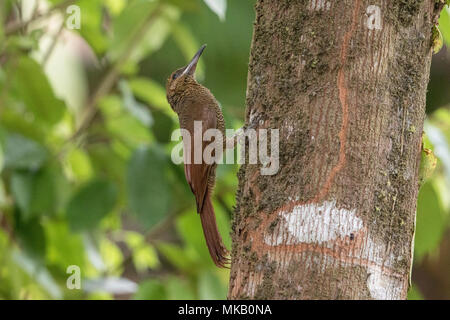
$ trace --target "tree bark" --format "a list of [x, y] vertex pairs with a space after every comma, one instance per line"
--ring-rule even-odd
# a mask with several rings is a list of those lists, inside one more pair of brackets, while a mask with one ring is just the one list
[[425, 113], [425, 99], [431, 60], [431, 35], [441, 7], [432, 0], [316, 0], [280, 1], [258, 0], [256, 6], [256, 15], [249, 67], [247, 98], [246, 123], [255, 117], [259, 119], [258, 128], [279, 129], [280, 142], [279, 147], [280, 170], [273, 176], [260, 175], [260, 165], [245, 164], [241, 167], [232, 235], [233, 243], [229, 299], [406, 299], [412, 258], [422, 132]]

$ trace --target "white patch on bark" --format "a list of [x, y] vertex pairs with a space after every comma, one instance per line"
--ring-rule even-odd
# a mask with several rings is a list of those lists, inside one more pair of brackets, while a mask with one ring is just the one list
[[382, 272], [378, 269], [373, 268], [369, 268], [369, 272], [371, 272], [367, 280], [367, 286], [369, 290], [370, 294], [373, 299], [380, 300], [398, 300], [402, 298], [403, 282], [399, 279]]
[[[279, 220], [272, 232], [265, 234], [264, 241], [269, 246], [307, 244], [319, 244], [328, 249], [335, 249], [335, 241], [352, 238], [358, 245], [348, 252], [346, 256], [339, 259], [342, 266], [349, 266], [360, 265], [365, 267], [369, 276], [367, 280], [367, 286], [372, 298], [377, 299], [401, 299], [406, 283], [400, 276], [392, 271], [396, 263], [406, 259], [409, 252], [395, 254], [389, 244], [369, 233], [361, 218], [356, 215], [356, 209], [336, 208], [336, 201], [325, 201], [320, 204], [314, 203], [295, 206], [291, 211], [278, 212]], [[325, 257], [309, 256], [303, 263], [310, 268], [320, 267], [319, 272], [324, 272], [327, 267], [334, 264], [336, 258], [325, 254]], [[278, 260], [280, 269], [289, 266], [291, 258], [284, 260]], [[273, 258], [276, 262], [278, 258]]]
[[336, 201], [326, 201], [321, 204], [308, 204], [295, 206], [292, 212], [282, 212], [278, 215], [283, 219], [280, 223], [280, 227], [286, 227], [288, 231], [289, 235], [286, 240], [283, 232], [279, 232], [278, 236], [275, 240], [271, 235], [265, 236], [265, 242], [270, 245], [308, 243], [316, 243], [320, 244], [332, 240], [343, 238], [359, 231], [363, 226], [362, 220], [355, 215], [356, 210], [349, 210], [341, 208], [336, 208]]

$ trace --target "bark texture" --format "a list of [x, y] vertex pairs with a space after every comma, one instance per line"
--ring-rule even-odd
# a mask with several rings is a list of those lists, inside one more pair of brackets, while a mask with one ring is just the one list
[[412, 257], [422, 131], [425, 114], [425, 99], [431, 60], [431, 32], [439, 11], [434, 0], [317, 0], [277, 1], [261, 0], [256, 3], [256, 16], [249, 68], [247, 96], [247, 124], [256, 116], [260, 128], [279, 129], [280, 143], [279, 147], [280, 171], [274, 176], [261, 176], [259, 165], [243, 165], [239, 173], [239, 189], [233, 227], [233, 246], [229, 298], [272, 299], [406, 299]]

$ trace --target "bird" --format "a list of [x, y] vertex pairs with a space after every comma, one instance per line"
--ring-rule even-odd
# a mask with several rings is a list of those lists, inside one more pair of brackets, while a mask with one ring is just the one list
[[[186, 130], [191, 134], [189, 138], [183, 137], [183, 145], [185, 158], [184, 165], [185, 176], [191, 190], [195, 197], [197, 212], [199, 214], [207, 247], [214, 264], [221, 268], [228, 268], [229, 260], [229, 253], [224, 244], [218, 229], [213, 205], [211, 199], [215, 183], [215, 175], [217, 164], [214, 162], [210, 164], [206, 163], [203, 158], [200, 163], [194, 161], [194, 121], [202, 121], [202, 134], [209, 129], [218, 129], [225, 138], [225, 124], [223, 114], [218, 102], [209, 89], [198, 83], [195, 77], [195, 71], [200, 57], [207, 46], [203, 45], [187, 65], [174, 71], [167, 80], [166, 85], [167, 101], [178, 116], [180, 128]], [[202, 141], [201, 149], [203, 154], [207, 143]]]

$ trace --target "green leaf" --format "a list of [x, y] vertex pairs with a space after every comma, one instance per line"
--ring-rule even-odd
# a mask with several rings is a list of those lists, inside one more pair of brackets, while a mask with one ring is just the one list
[[6, 74], [2, 67], [0, 67], [0, 89], [4, 90], [3, 89], [3, 87], [6, 81]]
[[450, 47], [450, 21], [449, 8], [446, 6], [441, 12], [439, 22], [439, 29], [441, 32], [444, 39], [446, 46]]
[[421, 155], [421, 160], [419, 170], [419, 180], [421, 184], [431, 178], [435, 170], [437, 162], [437, 158], [434, 154], [432, 149], [424, 148], [422, 148]]
[[42, 164], [46, 161], [47, 157], [47, 152], [45, 148], [36, 142], [21, 135], [17, 134], [9, 134], [6, 139], [5, 144], [5, 167], [13, 169], [28, 169], [35, 170], [42, 166]]
[[[19, 134], [32, 140], [39, 143], [44, 144], [49, 133], [51, 128], [40, 122], [35, 121], [30, 117], [24, 117], [24, 111], [18, 107], [16, 108], [6, 108], [2, 109], [2, 115], [0, 118], [0, 122], [3, 127], [7, 130], [16, 134]], [[6, 104], [9, 105], [14, 106], [14, 102], [8, 100], [9, 96], [6, 96], [7, 100]]]
[[160, 282], [156, 280], [147, 280], [139, 285], [139, 288], [133, 298], [137, 300], [165, 300], [166, 298], [166, 291], [163, 284]]
[[49, 169], [45, 168], [44, 170], [41, 170], [35, 174], [33, 183], [32, 196], [31, 208], [33, 212], [40, 214], [45, 214], [50, 215], [55, 212], [59, 201], [57, 192], [59, 188], [56, 179], [57, 179], [56, 174]]
[[199, 215], [194, 211], [189, 211], [184, 214], [178, 217], [176, 221], [177, 232], [181, 235], [187, 247], [192, 247], [197, 254], [200, 258], [199, 260], [206, 265], [213, 266], [213, 263], [210, 257], [206, 244], [204, 237], [200, 219]]
[[430, 183], [425, 183], [419, 191], [417, 211], [415, 241], [415, 257], [420, 261], [425, 254], [431, 252], [437, 248], [441, 240], [445, 227], [444, 218], [442, 214], [442, 210], [438, 196], [432, 184]]
[[[141, 145], [150, 141], [151, 135], [148, 127], [134, 115], [129, 112], [124, 105], [123, 101], [117, 96], [109, 96], [100, 102], [101, 109], [106, 119], [106, 125], [108, 132], [112, 137], [116, 137], [129, 148], [133, 149]], [[128, 159], [130, 150], [127, 150], [126, 155]], [[120, 173], [122, 176], [122, 171]]]
[[424, 300], [424, 298], [416, 284], [413, 284], [411, 288], [409, 289], [407, 299], [410, 300]]
[[115, 58], [119, 56], [124, 51], [128, 49], [130, 38], [133, 35], [137, 32], [144, 22], [149, 13], [153, 11], [156, 5], [150, 1], [135, 1], [131, 5], [127, 6], [115, 20], [114, 19], [113, 28], [114, 36], [110, 45], [110, 53]]
[[129, 85], [136, 97], [137, 97], [147, 103], [152, 107], [156, 108], [161, 111], [165, 113], [169, 116], [175, 117], [176, 115], [172, 109], [167, 101], [165, 89], [157, 82], [148, 78], [140, 77], [139, 78], [135, 78], [129, 81]]
[[3, 180], [0, 180], [0, 208], [3, 208], [9, 205], [9, 200], [7, 195], [6, 192], [5, 184]]
[[68, 183], [60, 170], [54, 167], [46, 167], [38, 171], [17, 171], [13, 173], [11, 180], [11, 191], [18, 206], [21, 210], [25, 221], [29, 220], [32, 216], [43, 215], [52, 216], [60, 210], [65, 201], [68, 190]]
[[24, 220], [28, 220], [31, 216], [31, 205], [32, 191], [33, 177], [31, 173], [27, 172], [18, 172], [14, 173], [11, 179], [11, 191], [17, 205], [22, 211], [24, 216]]
[[[0, 42], [3, 42], [4, 40], [5, 35], [4, 32], [4, 15], [3, 13], [4, 12], [0, 13]], [[1, 6], [4, 7], [4, 5], [2, 2]], [[1, 8], [2, 10], [5, 8]], [[1, 78], [0, 80], [1, 82]]]
[[31, 35], [12, 35], [7, 38], [7, 49], [12, 53], [16, 53], [22, 51], [30, 51], [38, 48], [38, 44], [37, 39], [30, 34]]
[[159, 261], [157, 253], [154, 247], [146, 243], [145, 237], [141, 234], [133, 231], [125, 232], [125, 241], [129, 247], [132, 252], [133, 261], [136, 269], [138, 272], [142, 272], [148, 269], [153, 269], [159, 266]]
[[23, 102], [25, 106], [33, 115], [36, 119], [52, 125], [58, 122], [62, 117], [65, 111], [65, 106], [63, 102], [56, 98], [47, 78], [39, 64], [33, 60], [22, 55], [8, 71], [12, 75], [11, 82], [11, 89], [15, 96]]
[[[157, 14], [152, 14], [157, 6], [157, 1], [134, 1], [129, 4], [113, 22], [113, 28], [114, 36], [110, 45], [109, 55], [113, 61], [124, 55], [130, 48], [131, 45], [133, 49], [130, 59], [131, 61], [138, 62], [155, 50], [161, 47], [166, 39], [170, 29], [169, 25], [165, 16], [171, 16], [178, 15], [178, 10], [168, 6], [164, 6], [162, 10]], [[136, 45], [130, 41], [140, 32], [144, 26], [148, 27], [145, 33], [140, 34], [140, 41]], [[150, 17], [151, 21], [148, 20]]]
[[103, 4], [101, 0], [79, 0], [76, 4], [80, 7], [81, 13], [81, 28], [79, 31], [82, 36], [89, 44], [93, 48], [96, 53], [102, 53], [106, 50], [107, 46], [107, 39], [106, 34], [102, 28], [103, 13], [102, 8]]
[[114, 143], [112, 146], [108, 144], [98, 144], [92, 147], [87, 150], [90, 161], [92, 165], [93, 170], [97, 175], [101, 174], [102, 176], [109, 177], [115, 181], [119, 181], [121, 185], [124, 178], [124, 173], [126, 166], [127, 162], [118, 151], [114, 147]]
[[144, 105], [135, 100], [135, 98], [127, 82], [123, 80], [119, 82], [119, 89], [121, 92], [124, 106], [127, 111], [134, 117], [141, 122], [144, 126], [149, 127], [153, 124], [153, 119], [150, 110]]
[[192, 286], [185, 280], [178, 277], [171, 277], [165, 281], [167, 293], [167, 300], [193, 300], [196, 298]]
[[68, 165], [70, 168], [72, 173], [78, 181], [85, 181], [92, 177], [93, 173], [92, 165], [88, 156], [82, 149], [72, 149], [68, 154], [66, 158]]
[[[229, 249], [231, 246], [231, 239], [230, 232], [231, 228], [230, 223], [230, 219], [229, 215], [225, 212], [223, 208], [219, 203], [213, 202], [213, 205], [215, 209], [216, 219], [218, 227], [218, 229], [223, 239], [224, 245], [228, 247]], [[232, 197], [233, 201], [229, 208], [231, 208], [234, 204], [234, 194], [231, 194], [233, 195], [229, 195]]]
[[69, 265], [74, 265], [83, 266], [85, 262], [83, 241], [79, 235], [70, 233], [68, 226], [65, 222], [49, 222], [45, 227], [45, 232], [48, 246], [46, 259], [48, 263], [58, 265], [64, 272]]
[[167, 116], [164, 112], [157, 111], [153, 113], [154, 120], [155, 120], [153, 125], [152, 128], [153, 133], [158, 142], [165, 144], [169, 143], [171, 140], [171, 135], [173, 130], [174, 122], [173, 122], [171, 117]]
[[54, 299], [62, 299], [62, 294], [61, 289], [56, 282], [45, 266], [41, 262], [36, 260], [33, 256], [24, 254], [19, 251], [13, 251], [13, 259], [16, 264], [27, 273], [30, 278], [44, 288], [49, 295]]
[[15, 212], [15, 230], [17, 235], [19, 239], [19, 242], [28, 254], [34, 258], [40, 259], [45, 257], [46, 250], [47, 246], [45, 232], [43, 227], [39, 219], [35, 217], [27, 221], [24, 220], [19, 212]]
[[117, 15], [119, 13], [126, 7], [127, 1], [128, 0], [106, 0], [104, 4], [110, 11], [113, 15]]
[[205, 4], [218, 16], [221, 21], [224, 21], [226, 12], [227, 2], [226, 0], [204, 0]]
[[96, 227], [102, 219], [104, 217], [114, 209], [118, 194], [116, 186], [110, 182], [105, 180], [96, 179], [91, 181], [83, 186], [74, 194], [69, 203], [67, 209], [67, 219], [72, 230], [76, 231], [92, 229]]
[[109, 272], [118, 276], [123, 272], [121, 269], [123, 261], [123, 255], [121, 251], [117, 245], [113, 242], [107, 239], [108, 238], [103, 238], [100, 243], [99, 251], [107, 269], [111, 271]]
[[157, 248], [160, 253], [173, 265], [180, 270], [187, 272], [193, 272], [192, 266], [196, 263], [188, 254], [188, 252], [173, 244], [169, 243], [160, 243]]
[[199, 299], [204, 300], [225, 300], [227, 295], [227, 291], [226, 287], [222, 284], [220, 280], [214, 273], [210, 272], [201, 272], [198, 282], [198, 291]]
[[[206, 245], [199, 215], [194, 211], [187, 211], [186, 213], [179, 216], [176, 221], [176, 227], [178, 232], [181, 236], [188, 248], [192, 248], [203, 265], [211, 268], [215, 268]], [[231, 241], [228, 233], [230, 229], [229, 222], [225, 215], [218, 205], [214, 204], [215, 209], [216, 219], [219, 231], [221, 234], [225, 245], [229, 246]]]
[[151, 228], [162, 220], [166, 215], [169, 209], [170, 193], [166, 175], [166, 164], [168, 160], [158, 151], [152, 148], [143, 148], [136, 151], [130, 160], [127, 175], [127, 186], [129, 205], [132, 211], [138, 218], [145, 228]]
[[[428, 140], [431, 147], [433, 151], [436, 156], [440, 161], [444, 170], [444, 176], [446, 176], [448, 182], [450, 183], [450, 137], [447, 132], [447, 138], [445, 132], [447, 127], [450, 128], [450, 114], [448, 111], [442, 110], [442, 112], [436, 112], [434, 117], [439, 120], [432, 123], [428, 121], [425, 122], [424, 130], [425, 130], [427, 139], [423, 141]], [[437, 125], [440, 123], [440, 126]], [[444, 201], [447, 199], [443, 199]], [[424, 144], [425, 147], [425, 141]]]

